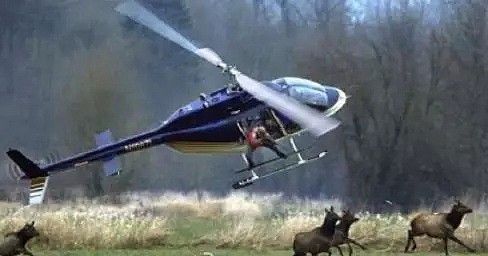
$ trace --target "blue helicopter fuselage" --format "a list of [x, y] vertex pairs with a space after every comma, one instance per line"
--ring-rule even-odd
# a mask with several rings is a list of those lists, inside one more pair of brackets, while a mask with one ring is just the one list
[[[41, 169], [46, 172], [55, 172], [84, 165], [94, 161], [108, 161], [119, 155], [163, 144], [182, 153], [223, 153], [241, 152], [247, 149], [243, 134], [236, 123], [257, 115], [270, 107], [246, 92], [241, 90], [229, 90], [229, 88], [223, 88], [211, 93], [203, 99], [197, 99], [182, 107], [176, 111], [158, 127], [152, 130], [113, 142], [108, 134], [97, 135], [97, 148], [90, 151], [84, 152], [62, 160], [56, 163], [45, 165]], [[283, 93], [300, 102], [308, 105], [322, 112], [327, 116], [331, 116], [341, 109], [348, 99], [344, 92], [335, 87], [322, 85], [309, 80], [293, 77], [284, 77], [262, 83], [274, 90]], [[302, 131], [301, 127], [281, 113], [276, 111], [276, 117], [286, 130], [286, 134], [282, 134], [275, 138], [279, 141]]]
[[[51, 173], [85, 165], [89, 163], [99, 161], [103, 163], [106, 175], [110, 176], [119, 173], [119, 155], [141, 150], [163, 144], [180, 152], [187, 153], [220, 153], [241, 152], [246, 149], [245, 130], [242, 126], [253, 125], [249, 118], [263, 122], [269, 130], [273, 130], [273, 137], [278, 141], [302, 131], [302, 128], [283, 113], [274, 110], [270, 105], [280, 106], [283, 102], [268, 105], [264, 102], [259, 100], [259, 90], [254, 93], [258, 98], [244, 91], [238, 86], [232, 86], [212, 92], [209, 96], [201, 95], [201, 97], [180, 108], [156, 128], [118, 141], [113, 141], [110, 130], [95, 135], [96, 148], [64, 159], [55, 163], [45, 164], [38, 164], [29, 159], [18, 150], [14, 149], [8, 149], [7, 154], [12, 160], [24, 173], [26, 178], [32, 179], [47, 176]], [[312, 81], [295, 77], [283, 77], [262, 83], [273, 90], [287, 95], [291, 98], [318, 110], [326, 116], [331, 116], [341, 109], [348, 99], [345, 93], [336, 87], [322, 85]], [[237, 70], [223, 62], [219, 56], [209, 48], [198, 48], [144, 8], [132, 0], [115, 7], [117, 11], [144, 25], [154, 31], [204, 59], [232, 75], [235, 82], [246, 81], [245, 76], [236, 76]], [[34, 189], [36, 194], [38, 184], [34, 183]], [[295, 120], [306, 119], [295, 116]], [[303, 124], [312, 122], [299, 122]], [[255, 82], [251, 79], [251, 85]]]
[[[162, 142], [172, 148], [184, 153], [219, 153], [244, 151], [246, 147], [243, 141], [243, 135], [236, 123], [258, 113], [270, 107], [244, 91], [232, 91], [225, 87], [212, 93], [206, 97], [207, 106], [202, 99], [195, 100], [179, 109], [163, 123], [158, 131], [167, 134]], [[291, 77], [286, 77], [268, 81], [261, 82], [272, 89], [285, 94], [324, 113], [324, 115], [331, 115], [335, 113], [345, 104], [346, 96], [340, 89], [334, 87], [321, 85], [306, 79]], [[275, 115], [283, 125], [287, 134], [294, 134], [302, 130], [298, 125], [276, 110]], [[288, 137], [284, 135], [277, 138], [278, 140]]]

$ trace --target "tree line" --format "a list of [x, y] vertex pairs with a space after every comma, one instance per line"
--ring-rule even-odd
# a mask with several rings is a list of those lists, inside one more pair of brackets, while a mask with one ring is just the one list
[[[203, 1], [181, 0], [162, 1], [147, 0], [143, 2], [183, 34], [206, 46], [215, 49], [230, 63], [259, 80], [269, 80], [284, 76], [297, 76], [340, 87], [352, 96], [337, 116], [344, 124], [320, 140], [318, 144], [331, 152], [326, 159], [254, 185], [251, 191], [283, 192], [291, 196], [339, 196], [352, 204], [382, 209], [387, 199], [404, 210], [422, 204], [433, 204], [447, 197], [469, 195], [475, 202], [485, 199], [487, 138], [486, 97], [486, 11], [488, 3], [480, 0], [444, 1], [385, 0], [375, 1], [304, 0]], [[196, 98], [200, 92], [210, 92], [228, 83], [215, 69], [144, 28], [117, 14], [112, 8], [119, 2], [103, 1], [43, 1], [9, 1], [0, 8], [0, 99], [2, 103], [0, 131], [6, 136], [0, 141], [1, 148], [18, 147], [34, 158], [41, 158], [52, 149], [64, 157], [94, 147], [94, 134], [110, 128], [118, 139], [154, 127], [179, 107]], [[75, 186], [94, 196], [130, 190], [207, 190], [219, 193], [228, 193], [233, 178], [232, 169], [240, 159], [239, 155], [217, 156], [184, 156], [162, 147], [123, 156], [124, 172], [118, 178], [105, 178], [97, 165], [55, 176], [50, 184], [61, 195]], [[299, 142], [304, 145], [316, 139], [305, 135]], [[264, 151], [256, 157], [263, 159], [271, 155]], [[2, 156], [0, 162], [7, 166], [9, 160]], [[4, 178], [6, 188], [12, 185]]]

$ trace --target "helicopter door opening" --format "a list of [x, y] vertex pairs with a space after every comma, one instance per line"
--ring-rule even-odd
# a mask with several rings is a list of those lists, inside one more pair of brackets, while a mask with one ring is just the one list
[[287, 133], [282, 123], [278, 118], [275, 113], [271, 110], [265, 110], [254, 116], [244, 118], [236, 122], [237, 125], [242, 135], [242, 139], [245, 139], [245, 135], [248, 129], [257, 125], [263, 125], [266, 129], [273, 139], [278, 139], [286, 135]]
[[[279, 119], [274, 110], [269, 109], [260, 112], [257, 116], [244, 118], [236, 122], [236, 124], [240, 131], [242, 135], [240, 139], [240, 143], [245, 143], [246, 137], [246, 132], [252, 127], [259, 125], [264, 125], [267, 131], [271, 136], [274, 140], [284, 137], [289, 136], [295, 130], [292, 128], [287, 130], [282, 122], [283, 121]], [[305, 161], [300, 153], [292, 135], [289, 140], [294, 152], [297, 153], [298, 163], [302, 163]], [[243, 153], [242, 155], [243, 158], [247, 165], [247, 161]]]
[[277, 127], [279, 130], [279, 137], [286, 136], [288, 135], [288, 132], [287, 132], [285, 127], [280, 119], [279, 119], [274, 111], [275, 110], [270, 109], [267, 111], [269, 115], [268, 122], [272, 122], [274, 127]]
[[[236, 124], [238, 128], [242, 135], [239, 140], [240, 143], [246, 143], [246, 134], [249, 129], [258, 125], [263, 125], [272, 138], [276, 140], [286, 135], [287, 134], [281, 122], [277, 117], [275, 113], [271, 110], [265, 110], [254, 116], [249, 116], [237, 121]], [[245, 155], [245, 153], [241, 153], [242, 157], [247, 166], [249, 164]], [[255, 174], [254, 171], [251, 171], [254, 178]]]
[[[275, 110], [269, 109], [269, 112], [270, 114], [278, 125], [279, 125], [282, 135], [283, 136], [287, 136], [289, 135], [283, 124], [274, 111]], [[297, 147], [293, 137], [290, 137], [289, 140], [292, 147], [295, 153], [297, 153], [298, 162], [301, 163], [305, 162], [301, 154], [297, 152], [299, 151], [298, 147]]]

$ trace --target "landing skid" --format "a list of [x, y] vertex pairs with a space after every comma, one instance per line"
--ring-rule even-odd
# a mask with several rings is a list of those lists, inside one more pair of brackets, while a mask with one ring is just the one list
[[[281, 160], [283, 159], [279, 157], [277, 157], [260, 163], [255, 165], [251, 168], [250, 168], [247, 167], [234, 172], [237, 173], [241, 173], [247, 171], [251, 171], [257, 168], [265, 165], [270, 164], [276, 161]], [[312, 148], [315, 145], [311, 145], [307, 147], [299, 150], [295, 152], [295, 151], [285, 155], [288, 157], [294, 155], [296, 155], [302, 152]]]
[[253, 174], [252, 176], [234, 183], [232, 186], [234, 189], [238, 189], [246, 187], [253, 184], [255, 181], [266, 178], [281, 172], [291, 169], [295, 168], [301, 165], [306, 164], [319, 159], [323, 157], [327, 154], [327, 151], [324, 151], [313, 157], [306, 159], [300, 159], [300, 161], [286, 165], [260, 176], [252, 172]]

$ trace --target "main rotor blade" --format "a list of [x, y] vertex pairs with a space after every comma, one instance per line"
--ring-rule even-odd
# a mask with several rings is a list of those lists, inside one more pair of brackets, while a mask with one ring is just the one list
[[123, 3], [122, 3], [115, 7], [115, 10], [120, 13], [145, 26], [158, 34], [175, 43], [187, 50], [199, 56], [213, 64], [220, 67], [226, 67], [226, 65], [216, 53], [207, 48], [199, 49], [189, 40], [176, 31], [167, 24], [134, 0], [129, 0]]
[[290, 97], [280, 94], [257, 81], [241, 73], [235, 73], [236, 79], [242, 88], [250, 93], [258, 99], [266, 103], [277, 110], [281, 112], [291, 119], [300, 124], [302, 128], [307, 129], [316, 136], [320, 136], [334, 129], [341, 124], [339, 121], [331, 117], [327, 117], [322, 113], [302, 104]]
[[[255, 97], [281, 112], [315, 135], [319, 136], [337, 127], [340, 123], [336, 120], [325, 115], [289, 97], [275, 91], [241, 73], [234, 68], [230, 71], [235, 77], [240, 86]], [[222, 68], [227, 68], [228, 66], [215, 52], [208, 48], [198, 48], [191, 42], [134, 0], [129, 0], [115, 7], [116, 11], [147, 27], [162, 36], [215, 65]]]

